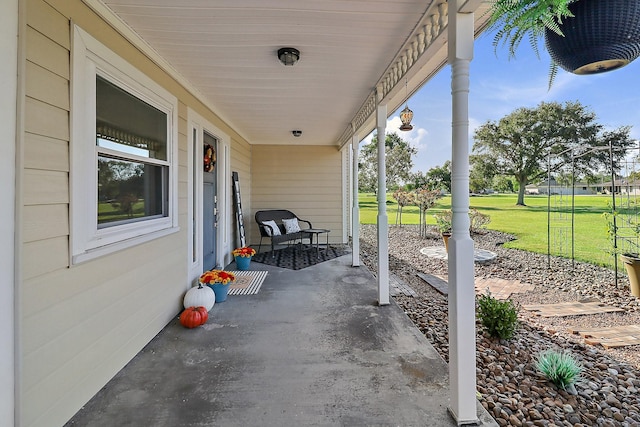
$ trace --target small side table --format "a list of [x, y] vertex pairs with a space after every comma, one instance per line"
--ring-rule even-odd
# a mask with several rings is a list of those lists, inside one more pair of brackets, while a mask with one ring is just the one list
[[316, 251], [318, 259], [319, 257], [319, 238], [321, 234], [326, 234], [326, 246], [328, 249], [329, 245], [329, 242], [328, 244], [330, 230], [326, 229], [317, 229], [314, 228], [310, 229], [305, 229], [301, 230], [301, 232], [308, 233], [312, 236], [310, 237], [311, 241], [311, 246], [313, 249], [313, 243], [314, 237], [315, 235], [316, 245]]

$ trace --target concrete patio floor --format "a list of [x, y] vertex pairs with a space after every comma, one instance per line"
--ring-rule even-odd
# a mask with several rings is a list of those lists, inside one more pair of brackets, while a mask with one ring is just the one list
[[[457, 425], [448, 413], [448, 368], [432, 346], [395, 303], [382, 307], [376, 306], [377, 288], [375, 279], [365, 267], [351, 267], [349, 254], [296, 272], [253, 262], [250, 269], [270, 271], [257, 295], [229, 296], [227, 301], [214, 305], [206, 325], [192, 330], [182, 328], [176, 320], [167, 325], [147, 346], [68, 422], [67, 426], [155, 426], [453, 426]], [[479, 404], [478, 413], [483, 425], [497, 425]]]

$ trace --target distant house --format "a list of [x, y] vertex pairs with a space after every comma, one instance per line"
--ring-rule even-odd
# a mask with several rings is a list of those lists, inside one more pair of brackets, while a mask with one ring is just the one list
[[[614, 192], [616, 193], [634, 195], [640, 195], [640, 180], [631, 179], [623, 178], [619, 178], [614, 181]], [[611, 194], [612, 182], [608, 180], [608, 182], [599, 183], [594, 186], [600, 188], [603, 193]]]
[[553, 178], [550, 180], [545, 180], [537, 184], [530, 184], [525, 187], [525, 194], [542, 194], [549, 195], [547, 194], [568, 195], [574, 194], [577, 195], [587, 195], [596, 194], [597, 190], [592, 185], [582, 182], [575, 183], [575, 187], [573, 188], [569, 185], [560, 184]]

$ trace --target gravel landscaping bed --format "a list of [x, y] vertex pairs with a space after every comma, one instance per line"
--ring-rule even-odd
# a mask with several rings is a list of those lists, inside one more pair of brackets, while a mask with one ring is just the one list
[[[552, 258], [551, 267], [547, 269], [547, 256], [501, 247], [513, 237], [503, 233], [488, 231], [482, 234], [472, 234], [475, 247], [496, 252], [498, 257], [491, 263], [475, 266], [475, 277], [513, 279], [535, 286], [535, 290], [520, 294], [512, 294], [511, 300], [521, 305], [570, 301], [597, 300], [612, 306], [623, 308], [625, 312], [563, 317], [541, 318], [521, 309], [519, 313], [520, 325], [514, 337], [508, 341], [492, 339], [483, 332], [481, 324], [477, 323], [477, 386], [480, 401], [501, 426], [640, 426], [640, 345], [606, 350], [599, 346], [585, 345], [580, 337], [568, 333], [568, 328], [578, 325], [582, 328], [640, 324], [640, 303], [629, 291], [626, 278], [620, 278], [616, 289], [612, 270], [576, 261], [574, 270], [570, 260]], [[390, 270], [417, 292], [417, 297], [395, 296], [395, 300], [430, 341], [444, 359], [448, 361], [447, 299], [417, 276], [417, 272], [439, 275], [447, 275], [447, 262], [422, 255], [419, 249], [429, 246], [443, 246], [442, 239], [435, 231], [425, 238], [419, 236], [417, 226], [391, 226], [389, 235]], [[548, 382], [534, 367], [534, 359], [540, 352], [549, 348], [569, 350], [584, 366], [580, 381], [576, 384], [577, 395], [572, 395]], [[361, 225], [361, 261], [375, 273], [377, 264], [376, 225]]]

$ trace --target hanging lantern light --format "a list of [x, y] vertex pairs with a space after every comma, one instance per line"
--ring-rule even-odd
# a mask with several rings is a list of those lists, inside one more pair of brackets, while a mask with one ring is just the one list
[[413, 112], [408, 107], [408, 105], [405, 105], [405, 108], [401, 111], [400, 116], [400, 117], [402, 124], [399, 128], [402, 131], [409, 131], [413, 129], [413, 126], [411, 125], [411, 121], [413, 117]]
[[[402, 124], [399, 128], [399, 130], [404, 131], [409, 131], [413, 129], [413, 126], [411, 125], [411, 121], [413, 118], [413, 111], [408, 108], [408, 104], [405, 104], [405, 108], [400, 112], [400, 117]], [[405, 96], [407, 99], [407, 80], [405, 77]]]

